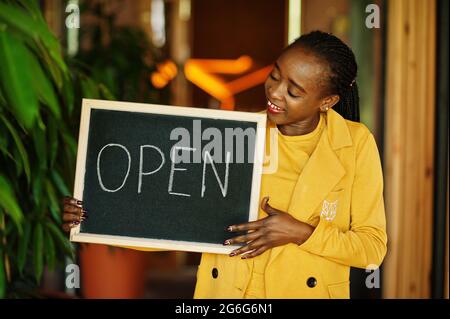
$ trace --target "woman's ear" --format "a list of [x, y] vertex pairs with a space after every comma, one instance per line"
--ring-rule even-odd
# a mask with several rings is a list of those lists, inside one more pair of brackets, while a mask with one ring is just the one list
[[334, 94], [336, 95], [331, 95], [324, 98], [322, 100], [320, 108], [320, 111], [325, 112], [329, 110], [327, 109], [330, 109], [339, 102], [340, 98], [339, 95], [338, 95]]

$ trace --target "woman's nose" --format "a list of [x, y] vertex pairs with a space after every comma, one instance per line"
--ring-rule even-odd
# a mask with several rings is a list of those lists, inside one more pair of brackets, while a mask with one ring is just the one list
[[273, 84], [269, 89], [270, 98], [274, 100], [273, 102], [280, 101], [281, 101], [283, 97], [282, 90], [282, 84]]

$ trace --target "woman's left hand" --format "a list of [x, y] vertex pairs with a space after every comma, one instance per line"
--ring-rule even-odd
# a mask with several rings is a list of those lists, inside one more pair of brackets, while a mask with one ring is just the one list
[[247, 234], [232, 238], [225, 241], [223, 245], [231, 245], [241, 243], [246, 243], [247, 245], [233, 251], [229, 256], [234, 256], [244, 254], [241, 258], [243, 259], [256, 257], [271, 248], [283, 245], [290, 243], [301, 244], [307, 240], [315, 229], [311, 226], [296, 219], [289, 214], [281, 211], [272, 207], [268, 203], [269, 197], [264, 197], [261, 203], [261, 208], [269, 215], [260, 220], [242, 224], [229, 226], [227, 231], [234, 232], [248, 231]]

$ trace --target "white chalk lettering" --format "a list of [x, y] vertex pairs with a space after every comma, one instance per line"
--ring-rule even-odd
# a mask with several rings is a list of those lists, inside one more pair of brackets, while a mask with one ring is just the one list
[[[140, 148], [140, 158], [139, 165], [138, 186], [138, 193], [141, 193], [142, 180], [142, 176], [145, 175], [150, 175], [155, 173], [159, 171], [164, 164], [165, 163], [165, 159], [164, 155], [161, 150], [157, 147], [153, 145], [141, 145]], [[161, 162], [158, 168], [155, 169], [150, 172], [143, 172], [143, 153], [145, 148], [150, 148], [155, 150], [160, 153], [161, 158]]]
[[224, 183], [223, 185], [218, 175], [215, 165], [209, 152], [207, 150], [204, 154], [203, 172], [201, 197], [203, 198], [206, 189], [205, 180], [206, 165], [208, 161], [210, 162], [211, 166], [212, 167], [217, 180], [221, 189], [223, 197], [226, 197], [228, 188], [229, 162], [230, 164], [231, 153], [227, 151], [226, 158], [226, 165]]
[[[98, 179], [100, 186], [104, 191], [109, 192], [116, 192], [118, 191], [124, 186], [129, 175], [131, 164], [131, 157], [129, 152], [127, 148], [124, 146], [120, 144], [111, 143], [106, 145], [102, 148], [98, 154], [97, 159], [97, 173]], [[124, 178], [122, 183], [118, 188], [114, 189], [109, 189], [104, 186], [101, 176], [100, 169], [100, 160], [102, 152], [109, 147], [118, 147], [122, 149], [126, 152], [128, 159], [128, 165], [127, 172]]]
[[195, 152], [196, 148], [174, 146], [172, 149], [171, 154], [171, 162], [172, 162], [171, 166], [168, 189], [169, 194], [181, 196], [185, 196], [189, 197], [192, 195], [184, 193], [173, 192], [173, 184], [174, 172], [177, 171], [185, 171], [188, 169], [184, 168], [175, 168], [175, 155], [179, 149], [180, 150], [186, 151], [186, 150]]

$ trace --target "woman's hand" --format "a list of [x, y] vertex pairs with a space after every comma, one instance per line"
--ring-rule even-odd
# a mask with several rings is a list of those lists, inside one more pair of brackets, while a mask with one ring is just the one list
[[225, 241], [223, 245], [231, 245], [241, 243], [246, 243], [248, 244], [231, 252], [229, 256], [234, 256], [244, 254], [241, 259], [252, 258], [261, 254], [271, 248], [283, 245], [290, 243], [301, 244], [307, 240], [314, 231], [314, 227], [298, 220], [286, 213], [271, 207], [268, 203], [269, 197], [264, 197], [261, 203], [261, 207], [269, 216], [260, 220], [255, 221], [238, 225], [233, 225], [228, 227], [228, 231], [233, 232], [248, 231], [247, 235], [238, 236]]
[[71, 197], [65, 197], [63, 201], [63, 223], [62, 227], [65, 232], [69, 232], [71, 228], [72, 228], [78, 225], [83, 221], [88, 218], [86, 210], [84, 210], [81, 203], [83, 202]]

